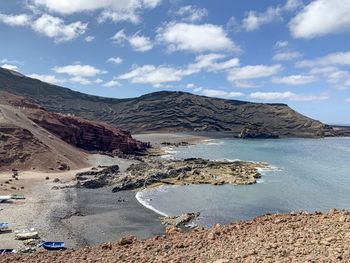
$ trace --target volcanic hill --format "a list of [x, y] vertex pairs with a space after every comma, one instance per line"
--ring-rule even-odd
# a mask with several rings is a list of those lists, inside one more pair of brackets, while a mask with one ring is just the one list
[[87, 162], [88, 152], [101, 152], [110, 154], [133, 153], [144, 149], [145, 145], [131, 137], [130, 133], [107, 124], [88, 120], [81, 118], [48, 112], [40, 106], [31, 102], [26, 98], [17, 96], [6, 92], [0, 92], [0, 170], [7, 170], [15, 168], [23, 170], [34, 169], [46, 171], [49, 170], [59, 170], [76, 169], [88, 166]]
[[332, 127], [302, 115], [295, 111], [285, 104], [270, 104], [256, 103], [234, 100], [228, 100], [194, 95], [189, 93], [164, 91], [148, 94], [137, 98], [123, 99], [104, 98], [85, 94], [27, 77], [17, 72], [0, 68], [0, 91], [6, 91], [29, 98], [52, 112], [75, 115], [88, 119], [102, 121], [133, 133], [150, 132], [224, 132], [233, 137], [250, 138], [304, 137], [343, 136], [342, 129]]

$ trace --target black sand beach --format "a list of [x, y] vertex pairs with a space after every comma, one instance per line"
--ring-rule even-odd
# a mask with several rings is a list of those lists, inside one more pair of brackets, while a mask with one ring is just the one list
[[69, 211], [67, 215], [63, 216], [62, 224], [72, 236], [70, 237], [76, 242], [75, 246], [93, 245], [113, 240], [117, 240], [126, 235], [134, 235], [141, 239], [149, 238], [156, 235], [160, 235], [164, 233], [164, 227], [159, 220], [159, 215], [141, 205], [135, 198], [136, 193], [132, 191], [128, 191], [117, 193], [112, 193], [111, 189], [107, 188], [101, 189], [69, 189], [66, 194], [67, 197], [72, 197], [73, 210]]

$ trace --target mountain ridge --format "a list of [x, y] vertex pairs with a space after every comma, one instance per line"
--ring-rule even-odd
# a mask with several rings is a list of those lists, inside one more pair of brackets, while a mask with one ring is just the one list
[[84, 118], [106, 122], [112, 125], [134, 133], [155, 132], [224, 132], [234, 137], [249, 138], [309, 137], [337, 136], [342, 134], [339, 129], [335, 129], [318, 121], [307, 117], [295, 111], [285, 104], [279, 103], [259, 103], [236, 100], [230, 100], [201, 96], [181, 91], [159, 91], [134, 98], [118, 99], [101, 97], [82, 93], [26, 77], [19, 73], [0, 68], [0, 90], [6, 91], [30, 98], [50, 111], [79, 116]]

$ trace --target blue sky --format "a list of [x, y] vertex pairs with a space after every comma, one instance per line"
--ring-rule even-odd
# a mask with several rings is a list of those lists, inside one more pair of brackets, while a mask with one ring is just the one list
[[350, 124], [350, 0], [294, 0], [274, 1], [248, 0], [242, 1], [222, 0], [218, 1], [152, 0], [22, 0], [0, 1], [0, 66], [16, 70], [26, 75], [86, 93], [109, 97], [132, 97], [160, 90], [181, 90], [207, 96], [262, 102], [285, 102], [301, 113], [329, 123]]

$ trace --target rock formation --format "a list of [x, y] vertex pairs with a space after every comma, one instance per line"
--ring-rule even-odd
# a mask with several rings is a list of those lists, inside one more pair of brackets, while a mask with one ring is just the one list
[[237, 184], [241, 185], [246, 184], [254, 184], [261, 176], [257, 168], [265, 168], [267, 165], [263, 163], [258, 163], [238, 161], [233, 162], [223, 161], [211, 161], [198, 158], [191, 158], [193, 159], [177, 160], [160, 160], [150, 159], [146, 162], [142, 162], [137, 164], [132, 164], [127, 170], [125, 174], [121, 174], [116, 180], [113, 192], [136, 189], [164, 184], [180, 185], [193, 184], [211, 184], [215, 185], [232, 184]]

